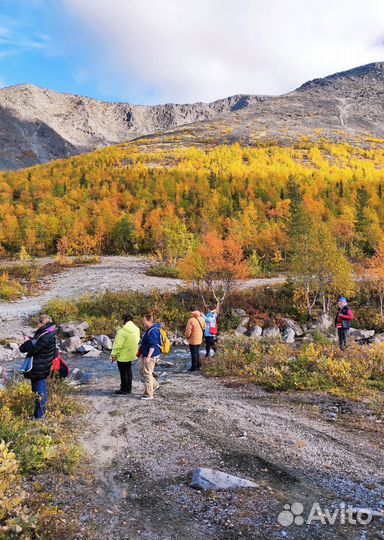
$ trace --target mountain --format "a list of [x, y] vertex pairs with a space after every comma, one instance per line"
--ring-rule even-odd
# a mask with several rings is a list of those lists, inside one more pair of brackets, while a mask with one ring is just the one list
[[55, 92], [30, 85], [18, 85], [0, 90], [0, 170], [15, 169], [87, 152], [105, 146], [125, 142], [146, 134], [172, 129], [180, 125], [213, 118], [226, 112], [239, 110], [254, 102], [262, 101], [264, 97], [246, 96], [239, 95], [209, 103], [198, 103], [187, 105], [168, 104], [153, 106], [132, 105], [125, 103], [108, 103], [85, 97]]
[[174, 146], [187, 144], [213, 144], [241, 141], [245, 144], [259, 144], [266, 140], [274, 139], [286, 143], [304, 136], [314, 137], [325, 136], [334, 140], [344, 139], [352, 142], [368, 136], [384, 139], [384, 62], [378, 62], [307, 82], [293, 92], [280, 96], [264, 96], [238, 95], [208, 103], [198, 103], [181, 105], [171, 104], [152, 106], [131, 105], [126, 103], [109, 103], [75, 95], [59, 93], [29, 85], [20, 85], [0, 90], [0, 170], [16, 169], [93, 150], [108, 145], [113, 145], [149, 135], [149, 139], [157, 144], [170, 144]]
[[275, 140], [282, 144], [289, 144], [305, 137], [316, 139], [325, 137], [333, 142], [341, 141], [363, 146], [374, 138], [380, 144], [384, 143], [384, 62], [370, 64], [307, 82], [297, 89], [284, 95], [271, 97], [265, 97], [261, 100], [249, 102], [247, 106], [235, 112], [225, 113], [211, 120], [195, 123], [174, 130], [156, 137], [156, 146], [169, 144], [182, 146], [187, 139], [189, 144], [221, 144], [239, 141], [243, 144], [252, 145], [263, 145], [268, 141]]

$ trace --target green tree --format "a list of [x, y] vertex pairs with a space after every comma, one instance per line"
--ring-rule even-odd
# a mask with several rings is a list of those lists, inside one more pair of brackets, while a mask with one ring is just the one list
[[352, 265], [345, 256], [343, 251], [338, 247], [335, 239], [328, 227], [324, 223], [316, 224], [312, 223], [305, 233], [296, 242], [291, 262], [289, 276], [297, 295], [305, 297], [306, 309], [310, 317], [316, 304], [321, 304], [323, 313], [328, 313], [332, 299], [338, 294], [350, 295], [355, 287]]

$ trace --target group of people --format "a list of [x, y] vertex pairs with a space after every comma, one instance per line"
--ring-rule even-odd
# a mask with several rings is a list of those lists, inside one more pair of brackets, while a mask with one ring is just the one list
[[[159, 359], [163, 346], [164, 335], [161, 324], [157, 322], [152, 314], [146, 314], [143, 318], [144, 332], [141, 337], [140, 328], [134, 323], [132, 315], [127, 314], [122, 318], [123, 325], [117, 332], [111, 354], [111, 362], [117, 362], [120, 378], [120, 389], [116, 390], [115, 394], [130, 394], [132, 390], [132, 362], [139, 359], [139, 372], [144, 384], [144, 392], [140, 399], [144, 400], [153, 400], [154, 392], [160, 387], [154, 376], [154, 369]], [[30, 369], [24, 373], [25, 377], [31, 380], [32, 390], [36, 395], [34, 415], [35, 420], [45, 417], [48, 394], [47, 387], [47, 380], [52, 372], [54, 364], [59, 356], [56, 340], [56, 327], [48, 315], [44, 314], [38, 318], [37, 329], [32, 337], [24, 336], [24, 340], [19, 350], [32, 360]], [[193, 307], [190, 311], [190, 317], [186, 326], [185, 336], [189, 345], [191, 357], [191, 363], [190, 372], [199, 371], [201, 367], [200, 350], [205, 339], [205, 358], [210, 356], [211, 350], [215, 351], [215, 343], [218, 330], [218, 309], [212, 309], [205, 315]], [[345, 349], [347, 345], [347, 336], [353, 317], [353, 313], [345, 297], [339, 299], [335, 323], [338, 333], [340, 349]]]
[[[122, 325], [116, 333], [110, 360], [117, 363], [120, 376], [120, 388], [114, 392], [119, 395], [132, 393], [132, 362], [139, 359], [139, 372], [144, 385], [144, 392], [140, 399], [144, 400], [153, 400], [154, 392], [160, 387], [154, 376], [154, 369], [158, 361], [163, 348], [164, 333], [152, 314], [146, 314], [143, 318], [144, 332], [141, 337], [140, 328], [134, 323], [132, 314], [125, 314], [122, 319]], [[47, 381], [59, 356], [56, 340], [56, 327], [48, 315], [44, 314], [38, 318], [36, 331], [32, 337], [25, 336], [19, 350], [31, 359], [31, 367], [23, 373], [26, 378], [31, 380], [32, 390], [36, 396], [34, 414], [34, 419], [41, 419], [45, 416], [48, 396]], [[187, 323], [185, 336], [189, 344], [191, 355], [191, 367], [189, 371], [197, 371], [201, 369], [200, 349], [205, 335], [206, 349], [206, 356], [210, 356], [210, 351], [215, 349], [215, 342], [217, 331], [217, 310], [213, 309], [205, 315], [192, 307], [190, 318]]]
[[[161, 354], [162, 344], [161, 324], [156, 322], [152, 314], [145, 315], [143, 319], [144, 332], [140, 339], [140, 329], [133, 321], [133, 317], [128, 314], [123, 317], [123, 325], [117, 332], [111, 354], [111, 361], [116, 362], [119, 370], [121, 382], [120, 390], [116, 390], [115, 394], [130, 394], [132, 390], [132, 362], [139, 358], [139, 372], [144, 383], [144, 393], [141, 399], [146, 400], [151, 400], [159, 386], [154, 377], [153, 372]], [[190, 308], [191, 315], [187, 323], [185, 335], [189, 345], [191, 356], [191, 366], [188, 371], [197, 371], [201, 369], [200, 350], [205, 335], [206, 351], [206, 357], [210, 356], [210, 351], [215, 349], [215, 341], [217, 333], [217, 309], [213, 309], [205, 315], [195, 308]]]

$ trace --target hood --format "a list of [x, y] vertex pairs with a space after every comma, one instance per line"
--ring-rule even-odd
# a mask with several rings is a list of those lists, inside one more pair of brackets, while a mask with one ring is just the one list
[[57, 329], [55, 324], [49, 323], [48, 324], [40, 328], [36, 331], [34, 335], [39, 335], [43, 333], [55, 333]]
[[193, 312], [192, 311], [192, 315], [195, 317], [199, 317], [201, 316], [201, 312], [197, 310]]
[[132, 333], [134, 330], [136, 326], [134, 322], [132, 321], [127, 321], [129, 322], [125, 323], [123, 327], [127, 332]]

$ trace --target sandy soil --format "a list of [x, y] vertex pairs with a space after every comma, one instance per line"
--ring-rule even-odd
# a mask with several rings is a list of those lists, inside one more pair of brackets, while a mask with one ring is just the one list
[[[329, 424], [321, 411], [330, 405], [340, 406], [340, 402], [321, 396], [306, 395], [270, 394], [250, 385], [241, 388], [232, 383], [181, 372], [168, 374], [152, 402], [140, 402], [141, 382], [135, 382], [133, 396], [113, 396], [112, 391], [117, 386], [117, 377], [102, 380], [80, 390], [90, 410], [84, 425], [82, 441], [90, 456], [90, 471], [94, 480], [90, 485], [76, 483], [67, 487], [63, 503], [67, 507], [82, 501], [82, 523], [96, 529], [96, 540], [175, 540], [280, 539], [359, 539], [384, 538], [384, 523], [377, 517], [367, 526], [347, 524], [323, 525], [317, 522], [312, 524], [281, 526], [277, 519], [285, 504], [302, 502], [307, 516], [313, 503], [318, 502], [322, 508], [336, 509], [342, 501], [355, 507], [381, 508], [384, 503], [383, 426], [368, 416], [363, 405], [346, 406], [336, 423]], [[199, 492], [189, 487], [192, 471], [199, 466], [210, 467], [253, 480], [259, 484], [258, 488], [212, 493]]]

